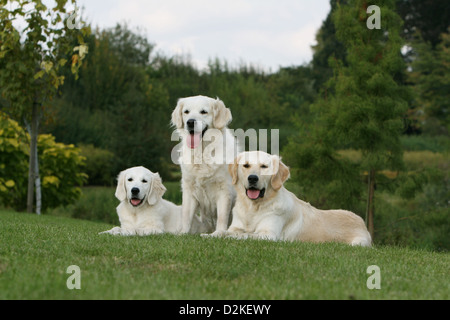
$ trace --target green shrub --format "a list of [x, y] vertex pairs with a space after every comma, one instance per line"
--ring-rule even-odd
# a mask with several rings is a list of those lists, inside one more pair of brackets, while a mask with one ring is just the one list
[[425, 192], [420, 194], [414, 200], [405, 200], [389, 194], [385, 193], [380, 194], [376, 201], [375, 226], [375, 239], [377, 245], [385, 245], [406, 246], [430, 250], [443, 251], [450, 251], [450, 240], [448, 236], [450, 223], [450, 217], [448, 214], [448, 206], [441, 204], [438, 206], [429, 204], [427, 198], [427, 188], [434, 188], [434, 184], [428, 184], [424, 189]]
[[164, 195], [163, 198], [174, 203], [178, 205], [181, 205], [182, 201], [182, 195], [181, 184], [179, 181], [173, 182], [162, 181], [167, 190]]
[[70, 204], [79, 198], [81, 194], [80, 188], [87, 179], [87, 175], [83, 171], [85, 158], [80, 155], [80, 150], [73, 145], [67, 145], [55, 142], [55, 138], [50, 135], [44, 134], [39, 136], [38, 141], [38, 149], [40, 164], [40, 171], [42, 187], [42, 198], [43, 208]]
[[[73, 145], [67, 145], [55, 142], [53, 135], [44, 134], [38, 136], [38, 146], [39, 168], [41, 181], [42, 201], [42, 209], [70, 204], [81, 196], [80, 186], [86, 181], [87, 175], [81, 172], [84, 166], [85, 158], [80, 155], [80, 150]], [[29, 147], [29, 135], [13, 120], [4, 115], [0, 113], [0, 204], [19, 210], [25, 210], [28, 177]]]
[[110, 187], [86, 187], [83, 188], [81, 197], [75, 202], [67, 206], [62, 206], [47, 211], [46, 214], [57, 216], [62, 216], [93, 221], [109, 223], [117, 226], [119, 223], [118, 217], [116, 212], [116, 208], [119, 202], [114, 195], [115, 189]]
[[8, 118], [7, 116], [0, 112], [0, 203], [7, 206], [24, 209], [27, 189], [27, 181], [29, 154], [29, 149], [28, 145], [29, 137], [18, 124], [18, 123]]
[[85, 165], [85, 171], [89, 178], [87, 184], [93, 186], [113, 186], [115, 183], [115, 179], [116, 175], [113, 168], [114, 164], [114, 154], [110, 151], [94, 147], [92, 144], [80, 144], [79, 146], [82, 155], [86, 158]]

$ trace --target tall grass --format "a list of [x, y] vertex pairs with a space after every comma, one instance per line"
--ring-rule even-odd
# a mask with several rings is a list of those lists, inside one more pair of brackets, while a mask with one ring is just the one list
[[400, 140], [405, 151], [422, 151], [443, 152], [448, 152], [450, 149], [450, 140], [448, 136], [427, 136], [422, 135], [418, 136], [401, 136]]

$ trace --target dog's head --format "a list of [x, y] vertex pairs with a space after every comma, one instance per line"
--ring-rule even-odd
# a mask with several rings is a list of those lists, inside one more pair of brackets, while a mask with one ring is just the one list
[[281, 188], [283, 184], [290, 176], [289, 168], [282, 162], [280, 157], [276, 155], [271, 155], [261, 151], [243, 152], [235, 159], [234, 163], [229, 165], [229, 171], [232, 177], [232, 183], [236, 186], [238, 193], [245, 193], [245, 197], [253, 201], [258, 201], [271, 196]]
[[118, 182], [115, 195], [121, 202], [126, 201], [133, 207], [138, 207], [143, 205], [146, 203], [150, 205], [156, 204], [162, 197], [166, 190], [158, 173], [153, 173], [149, 170], [143, 167], [134, 167], [125, 170], [120, 173], [118, 177]]
[[231, 112], [224, 104], [221, 100], [202, 96], [196, 96], [194, 97], [183, 98], [179, 99], [176, 107], [172, 114], [172, 124], [178, 129], [184, 129], [188, 135], [186, 141], [189, 148], [194, 149], [199, 146], [204, 135], [208, 129], [218, 129], [220, 130], [227, 126], [232, 120]]

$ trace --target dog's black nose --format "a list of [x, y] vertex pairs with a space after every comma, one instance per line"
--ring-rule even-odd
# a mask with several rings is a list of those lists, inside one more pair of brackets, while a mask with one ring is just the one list
[[257, 175], [249, 175], [248, 178], [249, 183], [254, 184], [256, 184], [257, 183], [259, 179]]
[[195, 120], [193, 119], [189, 119], [187, 122], [187, 127], [191, 129], [194, 129], [195, 125]]
[[140, 191], [139, 188], [135, 187], [134, 186], [131, 190], [132, 195], [138, 195]]

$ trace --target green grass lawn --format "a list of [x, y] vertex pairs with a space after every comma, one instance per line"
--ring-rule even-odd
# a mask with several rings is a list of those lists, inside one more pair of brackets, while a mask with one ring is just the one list
[[[0, 299], [449, 299], [449, 254], [384, 246], [370, 249], [337, 244], [288, 243], [250, 240], [242, 241], [227, 239], [205, 239], [197, 235], [176, 236], [172, 235], [162, 235], [145, 237], [116, 237], [97, 233], [109, 229], [111, 225], [62, 217], [33, 215], [0, 210]], [[371, 265], [379, 265], [381, 278], [381, 290], [369, 290], [366, 285], [369, 275], [366, 268]], [[78, 265], [81, 272], [81, 289], [68, 290], [66, 282], [71, 275], [65, 272], [70, 265]]]

